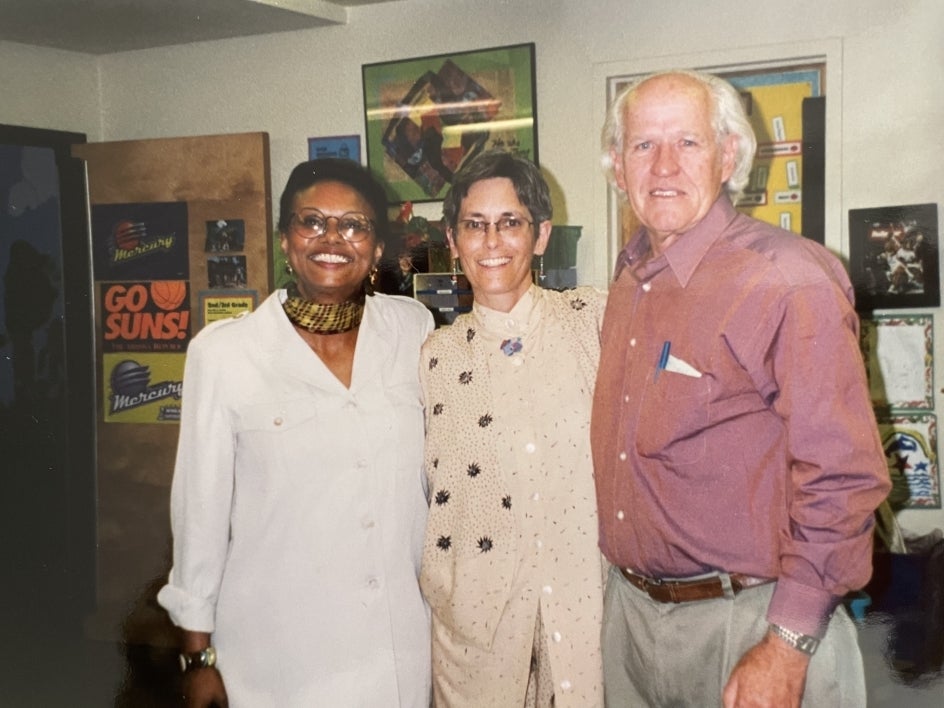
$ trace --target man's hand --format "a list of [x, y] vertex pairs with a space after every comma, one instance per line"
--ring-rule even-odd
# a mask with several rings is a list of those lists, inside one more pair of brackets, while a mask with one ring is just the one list
[[228, 699], [221, 675], [217, 669], [212, 667], [193, 669], [184, 675], [183, 684], [183, 691], [184, 705], [188, 708], [228, 708]]
[[745, 653], [733, 670], [723, 691], [723, 708], [799, 708], [803, 693], [810, 656], [790, 646], [769, 631], [762, 641]]

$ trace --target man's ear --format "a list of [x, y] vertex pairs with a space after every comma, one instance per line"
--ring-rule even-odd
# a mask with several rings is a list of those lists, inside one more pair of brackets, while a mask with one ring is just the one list
[[726, 184], [735, 170], [738, 145], [739, 138], [735, 135], [726, 135], [722, 145], [722, 184]]

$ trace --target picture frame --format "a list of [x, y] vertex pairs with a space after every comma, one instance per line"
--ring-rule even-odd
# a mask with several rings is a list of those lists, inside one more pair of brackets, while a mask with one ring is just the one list
[[535, 63], [535, 43], [526, 43], [485, 49], [368, 64], [362, 66], [365, 115], [366, 156], [369, 169], [390, 187], [392, 203], [440, 201], [448, 191], [454, 173], [468, 160], [486, 149], [504, 149], [538, 163]]
[[345, 135], [343, 136], [317, 137], [308, 137], [308, 154], [309, 160], [329, 158], [348, 159], [358, 163], [361, 162], [360, 135]]
[[860, 343], [865, 363], [872, 405], [877, 411], [902, 410], [932, 410], [934, 402], [933, 377], [933, 316], [929, 314], [917, 314], [910, 313], [899, 315], [874, 315], [869, 319], [863, 318], [861, 322]]
[[855, 292], [856, 309], [862, 312], [884, 309], [928, 307], [940, 306], [940, 290], [937, 204], [930, 203], [849, 210], [850, 259], [850, 273]]
[[901, 490], [903, 508], [924, 509], [941, 509], [940, 481], [937, 451], [936, 415], [931, 413], [879, 416], [877, 422], [880, 436], [895, 494], [895, 489]]

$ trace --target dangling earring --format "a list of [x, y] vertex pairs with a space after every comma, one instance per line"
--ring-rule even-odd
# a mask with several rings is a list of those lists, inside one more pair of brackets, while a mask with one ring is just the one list
[[291, 264], [286, 261], [285, 266], [285, 272], [291, 277], [295, 276], [294, 275], [294, 271], [291, 265]]
[[538, 276], [539, 280], [539, 283], [543, 283], [546, 277], [544, 266], [544, 259], [543, 254], [539, 256], [539, 272]]
[[459, 258], [452, 258], [452, 271], [451, 280], [454, 286], [456, 286], [458, 282], [459, 266]]
[[367, 296], [373, 296], [375, 292], [375, 285], [378, 273], [378, 268], [375, 264], [364, 282], [364, 291]]

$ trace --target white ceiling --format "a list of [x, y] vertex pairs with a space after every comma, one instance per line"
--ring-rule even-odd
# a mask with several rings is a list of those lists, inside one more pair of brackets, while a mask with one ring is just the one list
[[377, 4], [396, 0], [0, 0], [0, 40], [91, 54], [103, 54], [204, 41], [320, 27], [348, 22], [348, 7]]

